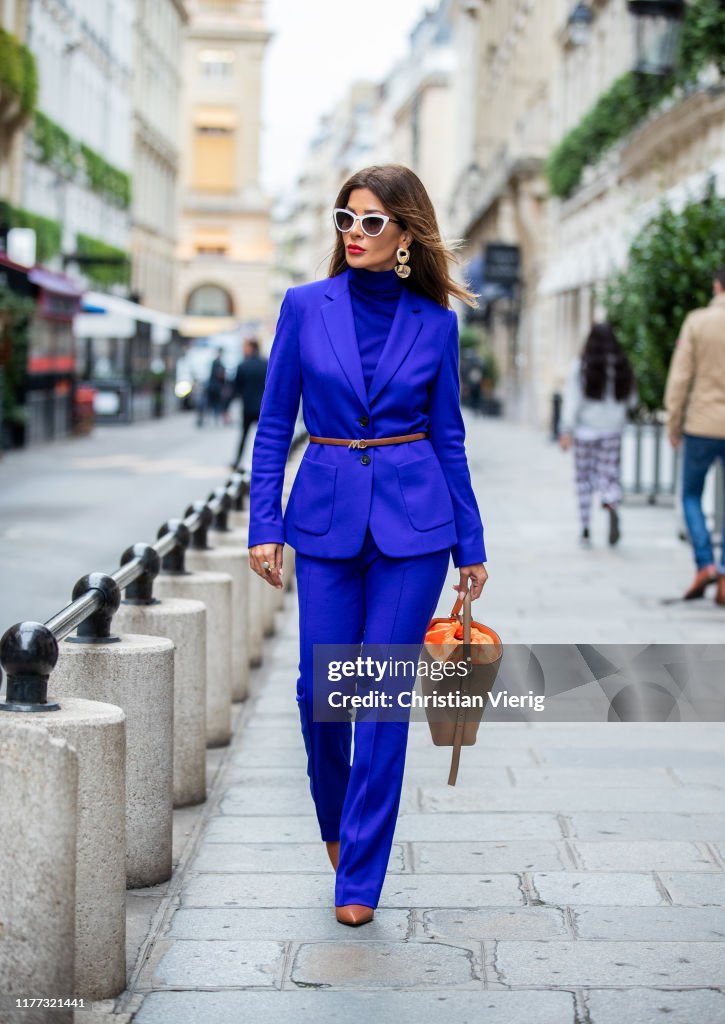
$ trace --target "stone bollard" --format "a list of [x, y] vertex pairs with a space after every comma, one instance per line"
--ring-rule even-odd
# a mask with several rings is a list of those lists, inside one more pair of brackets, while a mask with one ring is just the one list
[[[232, 610], [231, 627], [225, 638], [231, 653], [231, 692], [233, 701], [243, 700], [248, 695], [249, 685], [250, 648], [249, 643], [249, 621], [253, 603], [250, 599], [248, 557], [247, 546], [210, 547], [207, 541], [207, 533], [210, 523], [208, 518], [193, 535], [192, 544], [186, 552], [186, 565], [193, 572], [226, 572], [232, 579]], [[187, 510], [187, 516], [200, 509], [208, 507], [201, 502]]]
[[255, 666], [261, 664], [264, 638], [273, 635], [276, 629], [275, 611], [284, 601], [284, 591], [271, 586], [250, 569], [247, 543], [247, 530], [229, 529], [225, 531], [212, 529], [207, 536], [212, 550], [232, 548], [243, 551], [244, 570], [247, 576], [247, 604], [248, 608], [247, 621], [247, 629], [248, 663]]
[[174, 646], [173, 760], [173, 806], [177, 808], [202, 803], [206, 798], [206, 715], [207, 625], [206, 608], [202, 601], [165, 597], [151, 605], [132, 598], [123, 600], [114, 618], [114, 626], [120, 633], [141, 634], [169, 638]]
[[[0, 660], [7, 673], [7, 700], [0, 703], [0, 730], [13, 727], [6, 724], [11, 718], [42, 722], [42, 727], [55, 740], [64, 740], [77, 754], [75, 874], [75, 961], [72, 996], [89, 1000], [112, 998], [124, 990], [126, 979], [126, 719], [122, 709], [114, 705], [67, 697], [57, 704], [54, 675], [50, 683], [53, 697], [48, 698], [48, 679], [59, 656], [59, 645], [53, 632], [41, 623], [23, 622], [7, 630], [0, 643]], [[46, 873], [42, 869], [43, 844], [39, 841], [42, 824], [35, 816], [23, 818], [23, 830], [33, 846], [28, 863], [32, 869], [32, 898], [38, 906], [28, 910], [29, 922], [40, 921], [35, 937], [43, 941], [46, 927], [52, 935], [54, 916], [63, 903], [62, 866], [53, 864]], [[16, 876], [23, 866], [13, 859], [2, 862], [13, 866], [7, 885], [13, 893]], [[41, 908], [47, 899], [53, 904], [48, 916], [42, 921]], [[34, 986], [26, 995], [52, 996], [51, 991], [38, 991]], [[34, 805], [31, 798], [22, 809], [25, 816]], [[3, 796], [3, 814], [7, 816], [9, 805]], [[48, 811], [51, 824], [55, 812]]]
[[[78, 697], [116, 703], [126, 714], [126, 872], [128, 888], [146, 887], [168, 880], [172, 870], [174, 646], [170, 639], [136, 634], [98, 638], [69, 637], [59, 645], [58, 666], [53, 675], [53, 693], [63, 697]], [[81, 593], [85, 577], [75, 588], [74, 599]], [[92, 574], [96, 585], [101, 574]]]
[[219, 572], [188, 572], [183, 575], [166, 574], [162, 572], [155, 581], [155, 592], [162, 601], [177, 598], [202, 602], [206, 609], [206, 707], [205, 712], [207, 749], [229, 745], [231, 735], [231, 651], [228, 639], [231, 628], [232, 582], [230, 574]]
[[[15, 1007], [15, 1000], [52, 994], [62, 1000], [71, 1000], [77, 995], [74, 985], [78, 760], [76, 752], [65, 740], [53, 738], [41, 725], [44, 715], [0, 714], [0, 804], [4, 821], [0, 833], [0, 861], [9, 872], [0, 892], [0, 1012], [0, 1018], [8, 1024], [39, 1024], [47, 1018], [46, 1009]], [[52, 1019], [60, 1024], [73, 1024], [73, 1007], [55, 1009]]]
[[228, 641], [231, 629], [232, 601], [232, 580], [228, 573], [214, 572], [190, 572], [186, 567], [186, 552], [190, 539], [190, 532], [182, 520], [172, 519], [162, 525], [158, 532], [159, 540], [171, 534], [175, 543], [161, 561], [161, 574], [153, 581], [158, 598], [181, 598], [201, 601], [206, 608], [206, 747], [216, 748], [228, 745], [231, 737], [231, 647]]

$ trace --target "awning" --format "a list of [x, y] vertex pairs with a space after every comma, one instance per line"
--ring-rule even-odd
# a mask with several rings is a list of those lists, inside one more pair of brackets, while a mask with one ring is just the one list
[[28, 279], [32, 282], [46, 291], [71, 298], [79, 298], [83, 293], [83, 288], [66, 275], [49, 270], [41, 266], [36, 266], [28, 271]]
[[118, 313], [131, 317], [137, 321], [173, 328], [179, 325], [181, 318], [177, 316], [158, 311], [118, 296], [88, 290], [83, 296], [82, 307], [85, 312], [99, 312]]

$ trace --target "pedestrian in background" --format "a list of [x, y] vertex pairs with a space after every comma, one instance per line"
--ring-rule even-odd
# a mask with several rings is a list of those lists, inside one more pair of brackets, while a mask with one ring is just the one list
[[214, 422], [218, 423], [223, 413], [223, 398], [226, 379], [226, 371], [222, 358], [224, 350], [219, 348], [210, 368], [209, 374], [199, 411], [197, 426], [203, 426], [205, 412], [210, 409]]
[[240, 398], [242, 405], [242, 430], [236, 458], [232, 468], [238, 467], [241, 462], [247, 435], [252, 426], [259, 418], [267, 371], [268, 360], [260, 355], [260, 347], [257, 338], [248, 338], [244, 344], [244, 358], [238, 365], [234, 385], [234, 396]]
[[575, 477], [583, 545], [590, 546], [590, 520], [592, 496], [595, 489], [599, 492], [602, 504], [609, 514], [609, 545], [615, 545], [621, 536], [618, 509], [622, 496], [620, 481], [621, 439], [627, 420], [628, 410], [635, 408], [639, 400], [637, 385], [629, 359], [619, 343], [611, 324], [604, 322], [593, 325], [582, 352], [571, 364], [561, 411], [561, 432], [559, 440], [562, 450], [567, 451], [573, 440], [575, 461]]
[[669, 367], [664, 402], [668, 414], [667, 429], [671, 444], [677, 449], [682, 443], [682, 508], [693, 550], [697, 570], [693, 582], [683, 596], [685, 600], [703, 597], [708, 586], [717, 582], [715, 602], [725, 606], [725, 524], [723, 528], [719, 571], [716, 566], [712, 543], [702, 507], [702, 497], [706, 475], [714, 461], [719, 458], [725, 470], [725, 264], [714, 273], [713, 298], [707, 307], [692, 310], [684, 320]]
[[481, 387], [482, 383], [483, 373], [480, 367], [473, 365], [468, 372], [467, 379], [469, 390], [469, 400], [471, 408], [476, 416], [480, 413], [480, 409]]

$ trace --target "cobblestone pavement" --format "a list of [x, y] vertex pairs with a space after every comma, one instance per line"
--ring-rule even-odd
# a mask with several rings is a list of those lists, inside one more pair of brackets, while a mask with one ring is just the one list
[[[138, 1024], [338, 1022], [353, 1010], [383, 1023], [411, 1024], [444, 1018], [456, 1024], [635, 1024], [725, 1023], [725, 727], [721, 724], [483, 723], [476, 746], [464, 748], [457, 786], [446, 786], [450, 749], [433, 747], [425, 723], [411, 725], [403, 798], [389, 869], [375, 921], [356, 930], [334, 920], [334, 878], [313, 814], [294, 693], [297, 671], [297, 594], [288, 592], [262, 667], [253, 672], [252, 697], [236, 707], [232, 746], [210, 752], [209, 800], [201, 807], [175, 812], [175, 873], [166, 885], [129, 893], [129, 986], [123, 997], [97, 1007]], [[474, 613], [497, 628], [506, 642], [722, 642], [725, 612], [709, 599], [684, 605], [661, 603], [682, 591], [693, 571], [688, 547], [678, 539], [672, 509], [629, 505], [623, 511], [623, 539], [613, 551], [604, 542], [604, 513], [594, 516], [594, 549], [580, 550], [570, 457], [527, 427], [468, 417], [468, 453], [486, 531], [490, 578]], [[452, 567], [437, 613], [448, 614], [457, 573]]]

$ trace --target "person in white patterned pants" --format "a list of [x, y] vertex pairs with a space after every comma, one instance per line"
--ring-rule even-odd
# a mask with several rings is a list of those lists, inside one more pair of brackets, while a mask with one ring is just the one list
[[575, 476], [577, 497], [582, 530], [590, 526], [591, 503], [594, 490], [598, 491], [604, 508], [616, 508], [622, 500], [622, 492], [619, 480], [620, 472], [621, 433], [612, 433], [588, 438], [574, 437]]
[[573, 443], [575, 460], [575, 481], [581, 527], [581, 541], [588, 546], [590, 542], [590, 522], [592, 497], [595, 490], [599, 492], [603, 508], [609, 512], [609, 544], [616, 545], [620, 536], [618, 507], [622, 499], [620, 476], [621, 437], [627, 420], [627, 412], [639, 403], [638, 391], [631, 366], [610, 325], [602, 323], [593, 325], [581, 355], [572, 362], [562, 405], [560, 443], [562, 450], [567, 450]]

